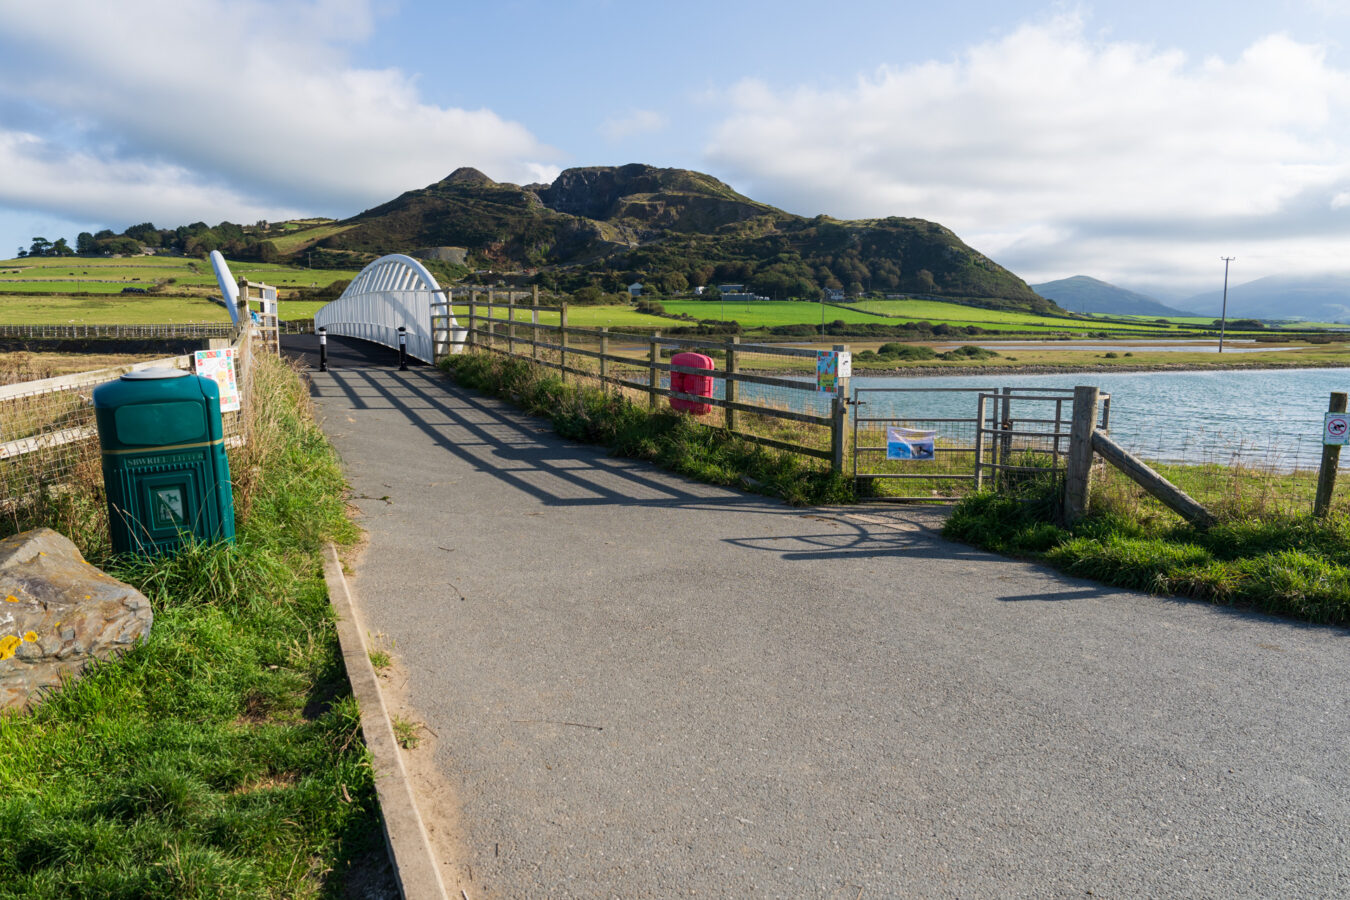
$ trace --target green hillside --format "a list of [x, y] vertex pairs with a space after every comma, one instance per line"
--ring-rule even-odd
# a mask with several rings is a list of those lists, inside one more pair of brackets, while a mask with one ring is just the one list
[[852, 294], [897, 292], [985, 301], [985, 305], [1055, 313], [1059, 310], [1006, 269], [964, 244], [953, 232], [936, 223], [908, 218], [843, 221], [823, 216], [807, 219], [746, 198], [708, 174], [634, 164], [621, 167], [594, 167], [565, 170], [551, 185], [520, 186], [495, 182], [474, 169], [459, 169], [443, 181], [410, 192], [340, 223], [341, 231], [326, 223], [311, 244], [304, 244], [305, 231], [290, 234], [287, 245], [348, 256], [348, 265], [383, 254], [429, 247], [465, 247], [470, 269], [514, 274], [550, 289], [568, 291], [592, 284], [613, 292], [636, 280], [671, 294], [699, 286], [735, 283], [772, 299], [818, 298], [827, 287]]

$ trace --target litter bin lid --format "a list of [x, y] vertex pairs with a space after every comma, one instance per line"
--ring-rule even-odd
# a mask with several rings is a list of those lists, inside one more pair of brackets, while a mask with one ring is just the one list
[[189, 372], [185, 370], [166, 367], [153, 367], [125, 373], [118, 380], [131, 381], [167, 379], [189, 376]]

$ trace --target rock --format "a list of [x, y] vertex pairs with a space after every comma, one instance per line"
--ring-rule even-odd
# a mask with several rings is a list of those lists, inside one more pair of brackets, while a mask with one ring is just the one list
[[0, 712], [25, 709], [39, 701], [42, 689], [58, 687], [63, 678], [76, 676], [93, 660], [106, 660], [125, 651], [149, 634], [153, 618], [150, 603], [144, 595], [86, 562], [73, 542], [54, 530], [41, 528], [0, 540]]

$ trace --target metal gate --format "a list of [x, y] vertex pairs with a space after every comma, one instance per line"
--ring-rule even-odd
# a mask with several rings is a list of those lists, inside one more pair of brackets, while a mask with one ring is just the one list
[[[1071, 429], [1073, 389], [1035, 387], [973, 388], [855, 388], [850, 403], [853, 408], [852, 458], [854, 479], [876, 481], [877, 500], [951, 502], [980, 489], [1004, 489], [1032, 474], [1061, 479]], [[1102, 393], [1100, 429], [1109, 429], [1110, 396]]]

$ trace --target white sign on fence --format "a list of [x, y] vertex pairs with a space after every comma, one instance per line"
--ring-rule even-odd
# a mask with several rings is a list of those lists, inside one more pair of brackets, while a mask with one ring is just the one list
[[935, 460], [935, 431], [926, 431], [895, 427], [887, 427], [886, 459], [891, 460]]
[[1329, 412], [1325, 414], [1323, 440], [1323, 445], [1345, 445], [1350, 443], [1350, 413], [1333, 413]]
[[233, 347], [223, 349], [195, 351], [195, 370], [198, 375], [215, 380], [220, 390], [221, 411], [226, 412], [240, 410], [241, 400], [236, 379], [234, 360], [236, 351]]

